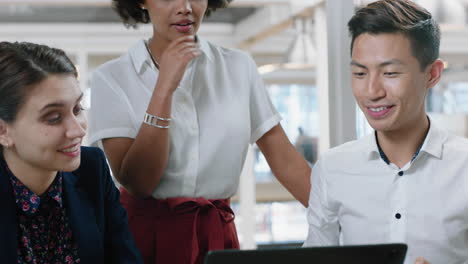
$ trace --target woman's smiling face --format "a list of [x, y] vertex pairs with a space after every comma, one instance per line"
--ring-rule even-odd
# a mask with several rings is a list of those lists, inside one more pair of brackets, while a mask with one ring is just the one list
[[31, 88], [14, 121], [6, 125], [6, 136], [10, 146], [7, 150], [11, 161], [15, 161], [15, 167], [21, 166], [24, 170], [32, 172], [36, 170], [44, 172], [49, 171], [72, 171], [78, 168], [80, 164], [80, 146], [86, 133], [87, 123], [81, 104], [83, 94], [80, 89], [77, 79], [72, 74], [53, 74]]

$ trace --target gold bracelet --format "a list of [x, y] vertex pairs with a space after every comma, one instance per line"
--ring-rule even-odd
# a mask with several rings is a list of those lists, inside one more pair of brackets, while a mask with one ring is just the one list
[[166, 126], [158, 124], [158, 121], [165, 121], [170, 122], [171, 120], [171, 118], [164, 118], [153, 115], [146, 113], [145, 114], [143, 122], [154, 127], [160, 128], [164, 128], [166, 129], [170, 127], [170, 125], [166, 125]]

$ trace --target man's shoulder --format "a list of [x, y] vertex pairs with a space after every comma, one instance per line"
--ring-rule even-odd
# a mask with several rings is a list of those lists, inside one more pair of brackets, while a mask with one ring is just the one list
[[368, 162], [368, 157], [370, 150], [371, 138], [367, 136], [360, 139], [348, 142], [333, 148], [323, 153], [319, 159], [319, 162], [324, 171], [333, 172], [339, 173], [345, 171], [354, 171], [362, 167], [361, 165]]
[[463, 154], [467, 156], [468, 156], [468, 138], [466, 138], [456, 135], [449, 133], [447, 133], [447, 137], [445, 142], [444, 143], [444, 152], [455, 152], [458, 154]]
[[338, 146], [334, 147], [327, 151], [322, 155], [322, 159], [330, 160], [346, 158], [351, 158], [356, 157], [357, 154], [363, 155], [365, 153], [369, 150], [370, 139], [371, 141], [370, 136], [365, 136], [363, 138], [347, 142]]

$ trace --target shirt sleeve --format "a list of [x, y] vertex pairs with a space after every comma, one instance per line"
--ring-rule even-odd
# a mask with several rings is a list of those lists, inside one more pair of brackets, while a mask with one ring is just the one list
[[309, 227], [307, 238], [303, 246], [306, 247], [339, 245], [339, 223], [336, 211], [330, 209], [330, 205], [328, 197], [326, 175], [327, 177], [326, 171], [323, 167], [322, 161], [319, 160], [312, 170], [311, 177], [311, 192], [309, 198], [309, 205], [307, 209], [307, 218]]
[[251, 134], [250, 143], [253, 144], [272, 128], [280, 122], [282, 118], [273, 105], [269, 96], [266, 90], [263, 80], [258, 72], [254, 61], [249, 57], [249, 69], [251, 76], [250, 106], [250, 110]]
[[95, 71], [91, 80], [91, 94], [90, 125], [89, 129], [90, 133], [89, 143], [92, 145], [97, 147], [101, 140], [105, 138], [123, 137], [134, 138], [136, 137], [137, 131], [133, 124], [134, 116], [134, 112], [129, 101], [127, 96], [118, 82], [112, 77], [111, 73], [106, 73], [99, 70]]

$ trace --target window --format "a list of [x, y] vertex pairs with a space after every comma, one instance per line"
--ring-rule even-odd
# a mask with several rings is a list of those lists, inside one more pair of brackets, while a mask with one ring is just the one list
[[[310, 163], [314, 163], [317, 156], [317, 150], [319, 131], [319, 123], [317, 93], [315, 86], [310, 85], [294, 84], [281, 85], [271, 84], [267, 88], [274, 105], [283, 118], [281, 124], [289, 139]], [[273, 181], [274, 177], [262, 153], [256, 147], [255, 152], [255, 157], [254, 170], [257, 182], [268, 182]]]
[[[306, 209], [297, 201], [277, 182], [272, 173], [263, 155], [255, 145], [254, 166], [254, 173], [256, 180], [256, 197], [257, 203], [255, 207], [255, 241], [258, 247], [266, 247], [270, 245], [300, 245], [305, 240], [307, 233]], [[269, 84], [267, 88], [274, 105], [283, 118], [281, 124], [289, 139], [310, 163], [314, 163], [317, 157], [319, 130], [318, 102], [316, 86], [304, 84]], [[238, 205], [233, 204], [234, 211], [239, 210]], [[239, 238], [242, 244], [241, 231]], [[236, 218], [236, 221], [243, 221]]]

